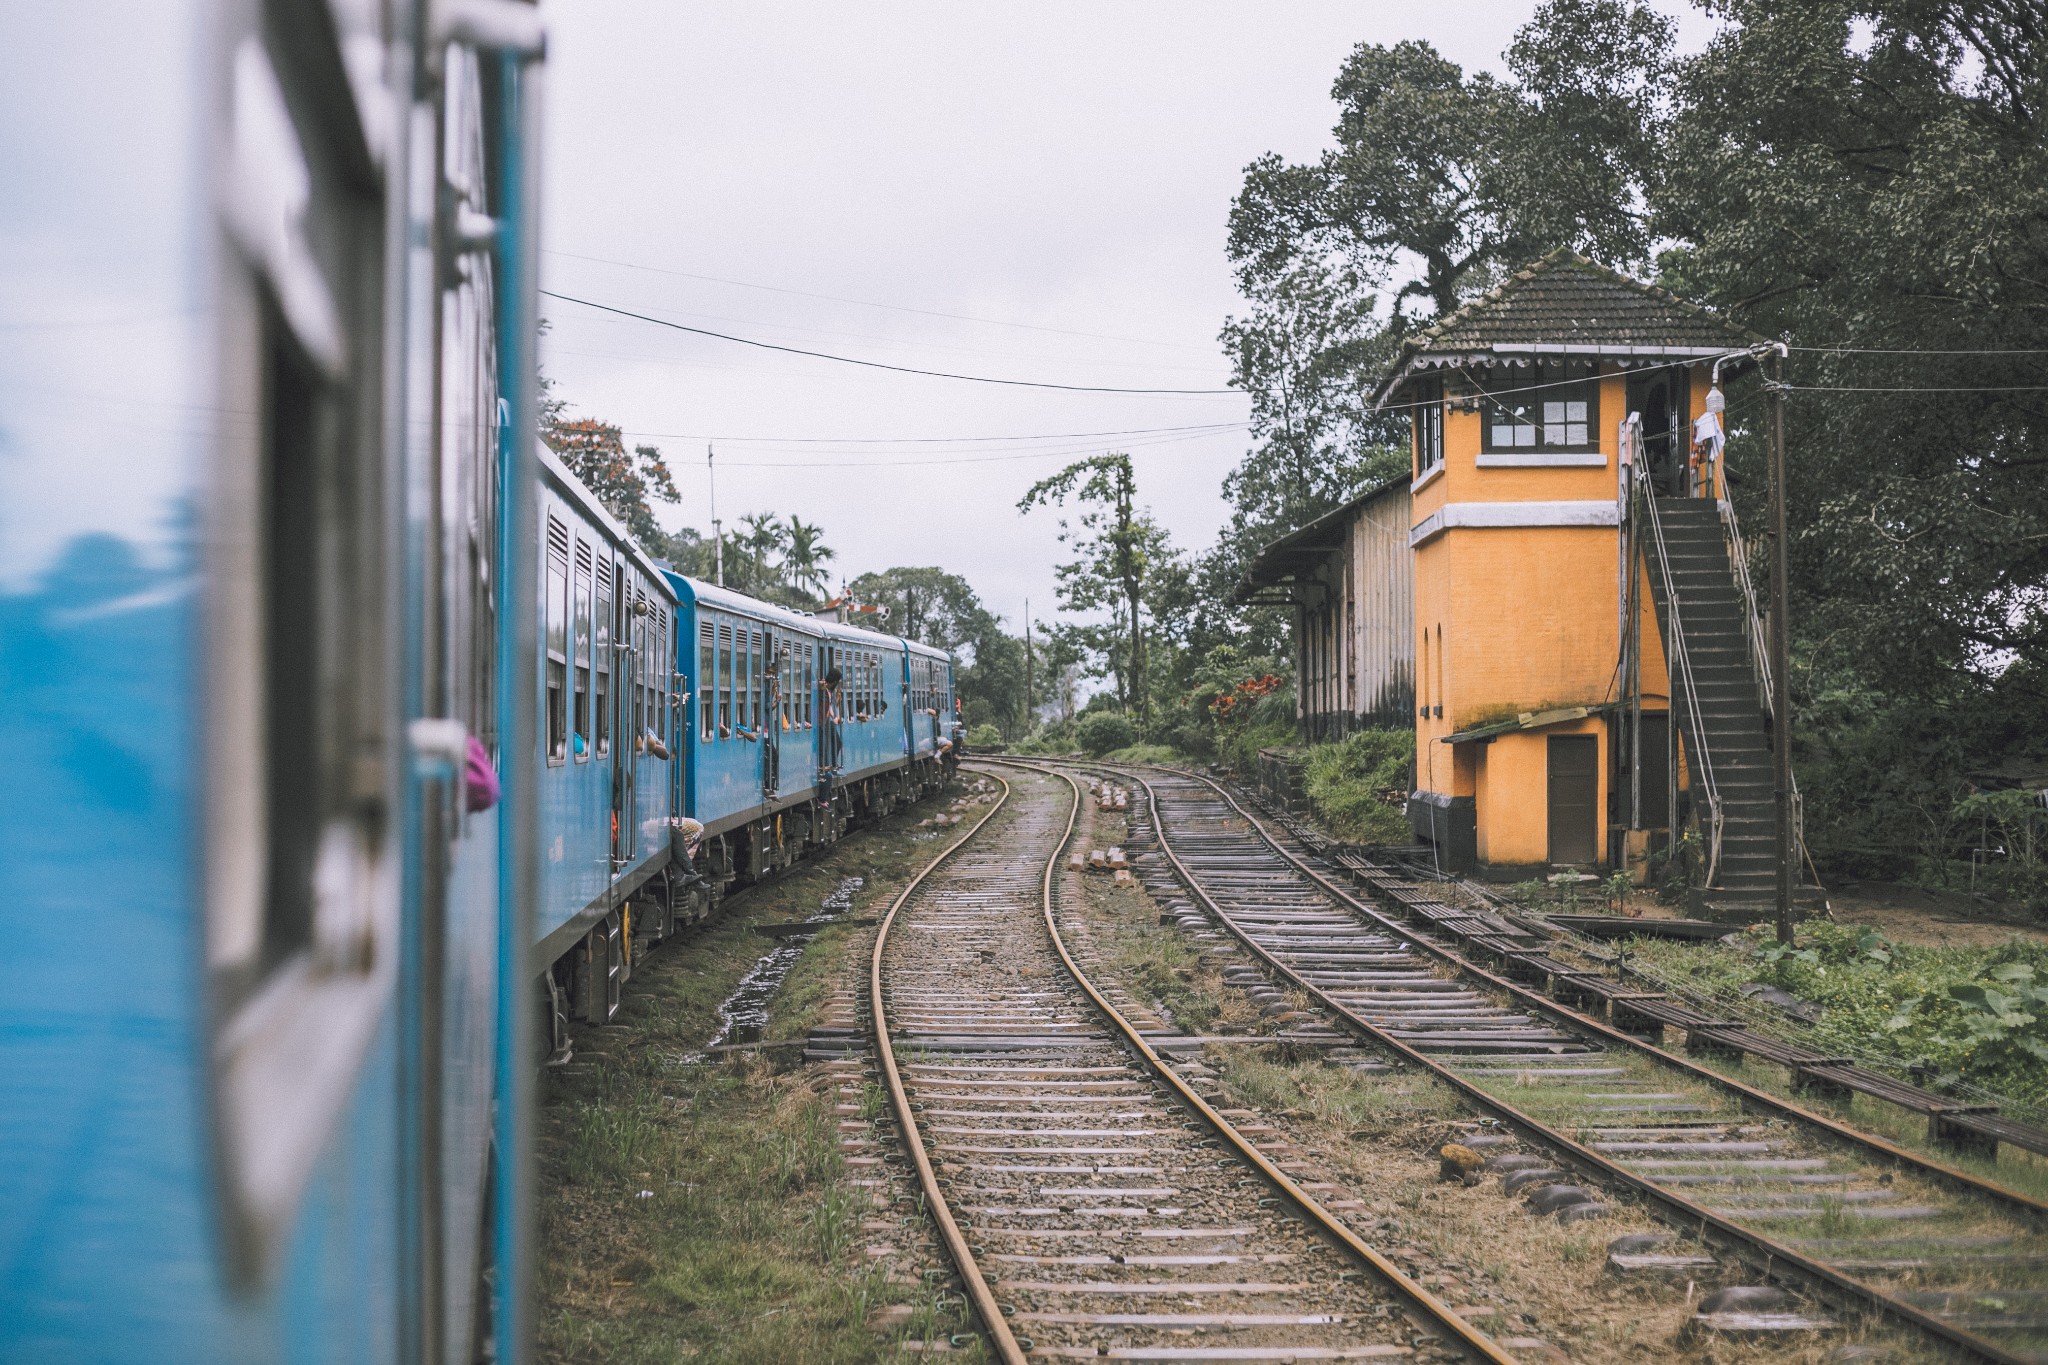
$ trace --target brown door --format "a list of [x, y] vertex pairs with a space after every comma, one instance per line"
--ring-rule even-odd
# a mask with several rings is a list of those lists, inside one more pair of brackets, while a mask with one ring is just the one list
[[1588, 865], [1597, 862], [1598, 741], [1596, 736], [1555, 736], [1548, 738], [1548, 838], [1549, 862], [1553, 865]]

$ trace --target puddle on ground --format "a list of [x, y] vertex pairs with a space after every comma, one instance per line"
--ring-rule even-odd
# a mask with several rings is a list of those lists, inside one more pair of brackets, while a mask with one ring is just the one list
[[[709, 1049], [724, 1044], [760, 1041], [767, 1024], [769, 1003], [810, 941], [810, 933], [786, 937], [754, 964], [719, 1008], [720, 1028], [703, 1050], [683, 1057], [684, 1064], [704, 1061]], [[846, 912], [865, 883], [862, 877], [852, 876], [844, 879], [821, 902], [817, 912], [802, 922], [822, 927]]]

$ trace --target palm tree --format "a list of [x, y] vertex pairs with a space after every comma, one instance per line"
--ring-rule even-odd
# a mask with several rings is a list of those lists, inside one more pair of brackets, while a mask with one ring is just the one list
[[745, 590], [764, 597], [769, 596], [781, 585], [780, 575], [772, 568], [773, 558], [783, 549], [785, 532], [780, 522], [773, 513], [755, 512], [741, 517], [742, 531], [735, 533], [734, 540], [743, 547], [751, 571]]
[[792, 514], [783, 529], [781, 570], [785, 579], [793, 588], [821, 597], [829, 595], [829, 575], [824, 564], [836, 557], [836, 552], [822, 542], [822, 526], [803, 522]]

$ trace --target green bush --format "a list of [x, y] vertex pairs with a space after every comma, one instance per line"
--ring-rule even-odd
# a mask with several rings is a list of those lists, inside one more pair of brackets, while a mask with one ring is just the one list
[[1404, 813], [1413, 764], [1414, 738], [1412, 729], [1358, 731], [1338, 743], [1312, 746], [1305, 761], [1305, 791], [1317, 816], [1338, 837], [1361, 843], [1407, 843], [1412, 836]]
[[966, 735], [966, 743], [970, 749], [986, 751], [1002, 745], [1003, 739], [1000, 731], [993, 724], [983, 723], [973, 727]]
[[1766, 980], [1824, 1008], [1824, 1015], [1800, 1039], [1819, 1049], [1890, 1057], [1898, 1067], [1915, 1064], [1938, 1085], [1957, 1079], [1979, 1085], [2037, 1109], [2048, 1107], [2048, 946], [2016, 937], [1997, 947], [1923, 947], [1892, 942], [1870, 928], [1811, 920], [1800, 925], [1796, 944], [1785, 950], [1770, 940], [1768, 925], [1752, 925], [1741, 948], [1679, 945], [1660, 940], [1633, 939], [1630, 952], [1643, 962], [1705, 991], [1733, 998], [1743, 983]]
[[1118, 712], [1102, 710], [1085, 713], [1074, 727], [1074, 739], [1081, 749], [1091, 755], [1099, 758], [1115, 750], [1128, 747], [1138, 741], [1138, 729], [1128, 717]]

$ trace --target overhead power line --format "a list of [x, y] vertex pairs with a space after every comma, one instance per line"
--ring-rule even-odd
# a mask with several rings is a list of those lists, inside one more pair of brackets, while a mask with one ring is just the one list
[[776, 437], [740, 436], [692, 433], [626, 432], [633, 436], [657, 439], [705, 440], [727, 443], [858, 445], [962, 444], [1016, 441], [1045, 441], [1103, 437], [1189, 433], [1199, 434], [1245, 428], [1246, 422], [1222, 422], [1172, 426], [1055, 433], [945, 437], [885, 437], [881, 438], [819, 437]]
[[548, 249], [543, 254], [742, 288], [806, 298], [811, 298], [915, 315], [1061, 335], [1208, 352], [1213, 350], [1210, 346], [1085, 331], [973, 316], [757, 283]]
[[1986, 349], [1964, 348], [1951, 349], [1939, 348], [1891, 348], [1844, 346], [1799, 345], [1789, 346], [1789, 350], [1825, 354], [1937, 355], [2029, 355], [2048, 354], [2048, 348], [1998, 348]]
[[[1068, 447], [1042, 447], [1011, 453], [982, 453], [920, 456], [904, 459], [732, 460], [720, 457], [720, 467], [785, 468], [811, 468], [855, 471], [907, 467], [976, 464], [1050, 458], [1075, 458], [1101, 449], [1094, 445], [1076, 445]], [[1121, 444], [1130, 452], [1142, 452], [1150, 448], [1200, 439], [1209, 433], [1197, 432], [1191, 434], [1164, 436]]]
[[1812, 392], [1871, 393], [1996, 393], [2048, 391], [2048, 385], [1983, 386], [1849, 386], [1795, 384], [1783, 384], [1784, 391], [1789, 393]]
[[552, 291], [539, 290], [544, 296], [676, 330], [770, 351], [798, 355], [891, 372], [1003, 386], [1078, 392], [1187, 396], [1243, 395], [1241, 389], [1218, 389], [1155, 388], [1083, 385], [971, 375], [895, 365], [771, 343], [695, 327]]

